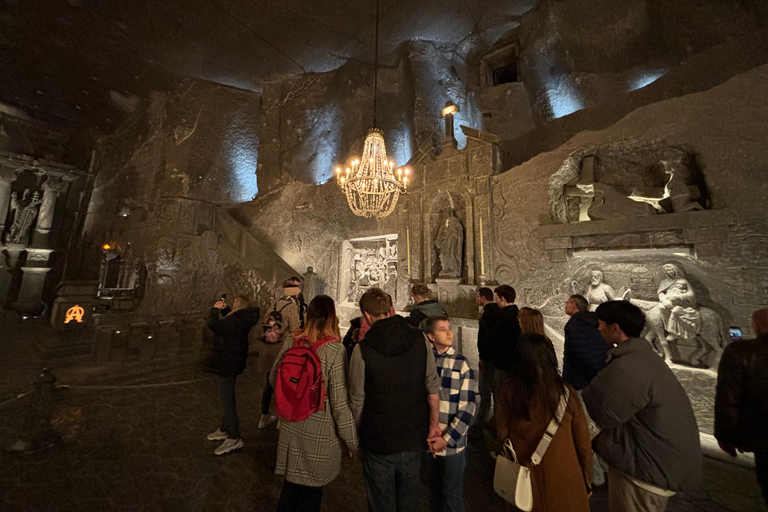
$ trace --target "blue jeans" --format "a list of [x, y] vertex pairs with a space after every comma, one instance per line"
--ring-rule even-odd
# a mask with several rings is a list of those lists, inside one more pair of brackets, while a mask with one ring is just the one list
[[466, 463], [465, 456], [466, 449], [457, 454], [433, 457], [429, 455], [429, 462], [430, 512], [464, 512], [463, 480]]
[[421, 451], [410, 451], [394, 454], [384, 455], [362, 452], [362, 460], [368, 503], [368, 512], [416, 512], [418, 507], [420, 484]]

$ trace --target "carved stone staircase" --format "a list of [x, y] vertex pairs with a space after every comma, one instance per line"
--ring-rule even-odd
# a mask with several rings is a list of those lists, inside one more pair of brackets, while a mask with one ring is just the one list
[[[89, 337], [91, 342], [89, 354], [82, 355], [78, 364], [67, 368], [61, 377], [69, 382], [144, 382], [163, 377], [188, 373], [202, 368], [202, 363], [210, 347], [211, 335], [206, 326], [208, 310], [203, 308], [179, 314], [152, 314], [145, 311], [158, 311], [157, 307], [141, 308], [135, 311], [111, 311], [101, 314], [94, 314], [94, 327], [83, 331], [84, 337]], [[271, 249], [259, 240], [220, 206], [204, 201], [181, 198], [164, 198], [162, 206], [162, 234], [181, 246], [203, 252], [214, 251], [218, 266], [230, 269], [217, 285], [220, 289], [247, 291], [262, 308], [271, 301], [277, 285], [288, 276], [300, 274]], [[176, 270], [178, 275], [184, 276], [184, 267]]]

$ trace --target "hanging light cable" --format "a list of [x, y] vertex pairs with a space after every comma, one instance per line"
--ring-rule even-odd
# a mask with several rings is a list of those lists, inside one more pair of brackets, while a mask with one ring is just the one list
[[375, 54], [374, 65], [373, 127], [369, 130], [364, 143], [363, 153], [360, 159], [352, 159], [343, 170], [341, 165], [336, 167], [337, 183], [346, 196], [348, 204], [353, 213], [358, 216], [383, 218], [391, 214], [397, 203], [400, 194], [405, 192], [410, 178], [410, 170], [406, 168], [398, 168], [395, 172], [393, 160], [388, 161], [383, 133], [377, 126], [378, 66], [379, 22], [379, 0], [376, 0]]

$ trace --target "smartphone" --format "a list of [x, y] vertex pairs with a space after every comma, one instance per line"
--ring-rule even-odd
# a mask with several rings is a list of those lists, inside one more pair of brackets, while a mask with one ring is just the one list
[[227, 294], [225, 293], [224, 292], [221, 296], [220, 301], [225, 302], [226, 302], [226, 300]]
[[730, 326], [729, 329], [729, 334], [731, 341], [735, 341], [743, 339], [742, 338], [742, 332], [739, 326]]

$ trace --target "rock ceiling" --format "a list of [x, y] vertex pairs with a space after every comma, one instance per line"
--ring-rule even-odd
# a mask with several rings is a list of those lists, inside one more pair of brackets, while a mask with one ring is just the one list
[[[372, 60], [375, 2], [371, 0], [45, 0], [5, 0], [0, 3], [0, 73], [4, 78], [0, 93], [0, 102], [20, 106], [32, 115], [108, 133], [131, 110], [154, 91], [168, 90], [179, 80], [189, 76], [258, 92], [261, 83], [288, 75], [332, 70], [350, 59]], [[434, 41], [447, 45], [456, 44], [478, 29], [504, 21], [514, 20], [531, 8], [535, 0], [381, 0], [381, 53], [386, 54], [403, 41], [417, 39]]]

